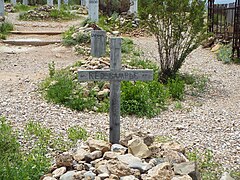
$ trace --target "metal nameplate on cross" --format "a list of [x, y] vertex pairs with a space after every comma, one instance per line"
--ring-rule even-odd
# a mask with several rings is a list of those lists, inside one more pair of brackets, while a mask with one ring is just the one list
[[109, 141], [112, 143], [119, 143], [120, 137], [120, 86], [121, 86], [120, 82], [123, 81], [148, 81], [153, 80], [153, 70], [138, 69], [136, 70], [121, 70], [121, 38], [111, 38], [110, 41], [110, 70], [79, 70], [78, 73], [78, 80], [81, 81], [110, 81], [110, 136]]

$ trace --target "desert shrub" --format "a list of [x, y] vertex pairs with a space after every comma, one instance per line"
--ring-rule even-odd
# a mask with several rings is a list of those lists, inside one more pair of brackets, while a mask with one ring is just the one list
[[140, 16], [143, 21], [147, 26], [149, 31], [154, 35], [157, 40], [158, 45], [159, 59], [159, 64], [160, 68], [159, 73], [159, 80], [166, 83], [169, 78], [174, 77], [183, 63], [188, 54], [194, 50], [199, 44], [202, 40], [203, 35], [205, 31], [204, 20], [205, 16], [205, 5], [204, 1], [195, 0], [189, 1], [191, 0], [161, 0], [163, 1], [155, 0], [142, 0], [139, 2], [140, 8]]

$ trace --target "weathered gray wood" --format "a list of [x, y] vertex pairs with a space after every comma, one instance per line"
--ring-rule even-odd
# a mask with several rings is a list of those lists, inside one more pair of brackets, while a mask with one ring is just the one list
[[23, 5], [28, 5], [28, 0], [23, 0]]
[[53, 0], [47, 0], [47, 5], [53, 6]]
[[11, 0], [11, 4], [16, 5], [17, 4], [16, 0]]
[[61, 34], [65, 31], [12, 31], [9, 33], [16, 34], [30, 34], [45, 35], [56, 35]]
[[0, 16], [4, 16], [4, 0], [0, 0]]
[[145, 81], [152, 80], [153, 78], [153, 70], [121, 70], [121, 38], [111, 38], [110, 41], [110, 70], [82, 70], [78, 71], [78, 77], [79, 81], [110, 81], [110, 135], [109, 139], [111, 143], [119, 143], [120, 137], [120, 90], [121, 86], [120, 82], [123, 81], [134, 81], [138, 80]]
[[60, 43], [63, 41], [59, 40], [44, 40], [34, 39], [36, 40], [32, 39], [19, 39], [15, 40], [3, 40], [2, 42], [7, 44], [18, 45], [29, 45], [38, 46], [42, 46], [50, 44]]
[[[120, 90], [121, 86], [120, 81], [110, 81], [110, 142], [114, 144], [119, 144], [120, 136]], [[110, 70], [113, 71], [120, 71], [121, 69], [121, 38], [111, 38], [110, 41]]]
[[94, 57], [101, 57], [105, 55], [106, 49], [106, 31], [100, 30], [94, 30], [92, 31], [91, 32], [91, 55]]
[[82, 70], [78, 72], [79, 80], [80, 81], [112, 81], [110, 80], [117, 81], [140, 81], [138, 80], [144, 81], [148, 81], [153, 79], [153, 71], [151, 70], [144, 70], [137, 69], [139, 70], [124, 70], [120, 71], [120, 70], [115, 71], [103, 70]]
[[130, 0], [131, 4], [129, 11], [131, 14], [137, 14], [138, 12], [138, 0]]
[[96, 22], [98, 22], [99, 18], [99, 0], [88, 0], [88, 17], [91, 21]]
[[81, 0], [81, 6], [86, 6], [86, 0]]
[[58, 10], [60, 10], [61, 6], [61, 0], [58, 0]]

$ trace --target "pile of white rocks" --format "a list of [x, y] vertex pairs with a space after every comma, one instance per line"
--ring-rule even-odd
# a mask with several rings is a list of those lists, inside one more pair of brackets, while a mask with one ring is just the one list
[[185, 148], [181, 145], [175, 142], [170, 142], [162, 143], [154, 141], [154, 135], [143, 133], [132, 133], [121, 139], [120, 144], [111, 144], [105, 141], [92, 139], [88, 139], [86, 143], [83, 143], [73, 150], [59, 154], [56, 158], [55, 163], [52, 167], [49, 174], [42, 176], [40, 180], [78, 180], [82, 179], [93, 180], [100, 180], [104, 179], [109, 180], [133, 180], [137, 179], [148, 180], [192, 180], [190, 179], [198, 180], [200, 179], [200, 175], [197, 169], [195, 162], [191, 162], [184, 156]]

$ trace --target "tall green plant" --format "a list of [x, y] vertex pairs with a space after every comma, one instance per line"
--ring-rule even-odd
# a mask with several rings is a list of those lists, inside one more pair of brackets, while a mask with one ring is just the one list
[[154, 35], [157, 40], [158, 45], [159, 61], [160, 66], [159, 77], [160, 81], [166, 82], [168, 78], [175, 75], [183, 63], [188, 54], [194, 50], [202, 39], [205, 29], [204, 23], [205, 5], [205, 1], [193, 0], [140, 0], [140, 16], [143, 21], [148, 27], [150, 32]]

